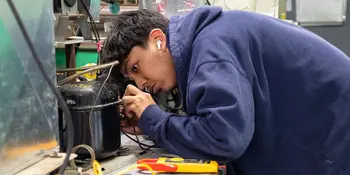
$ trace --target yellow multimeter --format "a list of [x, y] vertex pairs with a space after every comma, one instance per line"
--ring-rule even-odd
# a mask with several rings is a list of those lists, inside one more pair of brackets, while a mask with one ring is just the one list
[[[217, 162], [216, 161], [206, 160], [188, 159], [178, 158], [159, 158], [155, 159], [142, 159], [137, 161], [137, 164], [146, 164], [150, 166], [154, 171], [161, 172], [166, 172], [185, 173], [217, 173], [219, 168], [219, 166]], [[139, 169], [144, 170], [148, 170], [143, 167], [139, 167]]]

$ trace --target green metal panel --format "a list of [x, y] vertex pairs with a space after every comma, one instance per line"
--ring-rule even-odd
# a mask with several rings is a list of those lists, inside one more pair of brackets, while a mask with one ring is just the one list
[[[89, 63], [97, 63], [97, 60], [98, 54], [96, 51], [92, 51], [87, 49], [79, 49], [79, 50], [76, 56], [76, 67], [80, 67], [84, 66]], [[56, 49], [56, 64], [57, 68], [66, 68], [66, 58], [64, 49], [60, 48]]]

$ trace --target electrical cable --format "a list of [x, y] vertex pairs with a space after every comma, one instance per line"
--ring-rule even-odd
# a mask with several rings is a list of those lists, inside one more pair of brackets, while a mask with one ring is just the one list
[[[97, 34], [95, 35], [97, 44], [100, 45], [100, 39], [101, 41], [100, 37], [96, 24], [90, 12], [90, 10], [89, 10], [87, 5], [84, 0], [80, 0], [89, 18], [91, 24], [92, 30], [92, 31]], [[100, 49], [98, 45], [97, 47], [98, 55], [97, 60], [97, 64], [99, 64], [100, 56]], [[98, 71], [97, 73], [97, 77], [98, 77], [100, 73]]]
[[96, 30], [97, 33], [98, 41], [100, 41], [100, 37], [98, 31], [98, 30], [95, 23], [93, 18], [84, 0], [80, 0], [83, 5], [84, 8], [89, 18], [91, 23], [92, 23], [93, 27], [93, 30]]
[[[149, 150], [149, 149], [154, 147], [157, 145], [148, 145], [144, 143], [140, 142], [137, 136], [134, 136], [138, 139], [136, 140], [129, 135], [122, 131], [121, 131], [123, 134], [131, 140], [138, 144], [139, 147], [143, 150]], [[146, 148], [142, 147], [144, 146], [148, 148]]]
[[109, 106], [116, 105], [120, 104], [121, 102], [121, 100], [119, 100], [117, 101], [105, 104], [91, 106], [77, 107], [70, 107], [70, 110], [73, 111], [84, 111], [89, 110], [93, 108], [96, 110], [97, 109], [101, 109]]
[[79, 0], [82, 2], [84, 9], [86, 12], [90, 21], [90, 23], [92, 30], [94, 33], [96, 42], [100, 41], [100, 38], [99, 33], [94, 20], [90, 12], [90, 11], [87, 6], [84, 0]]
[[[94, 108], [98, 100], [103, 88], [110, 76], [113, 68], [115, 64], [112, 64], [109, 71], [107, 76], [106, 78], [102, 84], [96, 96], [91, 109], [89, 115], [89, 128], [91, 136], [91, 138], [94, 142], [94, 138], [92, 128], [92, 116]], [[94, 144], [92, 144], [93, 149], [95, 149], [94, 146]]]
[[49, 87], [54, 94], [58, 100], [58, 102], [62, 109], [66, 118], [68, 133], [68, 140], [67, 147], [66, 156], [60, 168], [59, 169], [58, 174], [63, 174], [69, 162], [69, 159], [72, 151], [74, 138], [73, 129], [72, 118], [68, 107], [60, 93], [56, 88], [54, 84], [51, 80], [43, 65], [40, 60], [40, 58], [37, 52], [36, 51], [34, 46], [30, 39], [29, 35], [15, 6], [12, 0], [7, 0], [7, 2], [13, 14], [21, 32], [29, 48], [33, 55], [35, 61], [46, 82], [48, 83]]
[[[122, 128], [124, 128], [127, 126], [121, 126], [121, 131], [123, 134], [131, 140], [138, 144], [139, 148], [143, 150], [143, 151], [147, 151], [152, 148], [156, 146], [155, 144], [153, 145], [148, 145], [141, 142], [140, 141], [137, 135], [135, 135], [136, 139], [136, 140], [127, 134], [122, 130]], [[128, 119], [129, 120], [134, 120], [127, 117], [124, 117], [124, 116], [123, 112], [121, 112], [120, 115], [122, 119], [125, 118], [125, 119], [128, 124]], [[136, 133], [136, 127], [134, 126], [134, 122], [133, 124], [129, 124], [129, 125], [133, 126], [133, 132]], [[129, 121], [131, 122], [133, 121]]]
[[211, 4], [209, 0], [206, 0], [207, 5], [211, 6]]
[[99, 9], [99, 13], [105, 6], [106, 5], [101, 5], [103, 6]]
[[[95, 37], [95, 41], [96, 43], [99, 42], [98, 35], [96, 32], [92, 23], [90, 23], [90, 26]], [[79, 44], [80, 46], [80, 43]]]
[[118, 62], [117, 60], [106, 64], [95, 66], [91, 68], [78, 73], [72, 75], [63, 79], [57, 83], [58, 86], [62, 86], [63, 84], [67, 83], [72, 80], [80, 76], [81, 75], [92, 72], [98, 70], [103, 69], [110, 68], [110, 66], [114, 65], [119, 64], [119, 60]]
[[[95, 37], [95, 41], [98, 42], [99, 41], [98, 38], [97, 34], [93, 27], [91, 23], [89, 23], [90, 26]], [[77, 32], [76, 36], [83, 36], [82, 33], [81, 29], [80, 28], [79, 26]], [[77, 52], [77, 48], [80, 48], [78, 47], [82, 44], [81, 43], [77, 43], [75, 44], [76, 46], [76, 54]]]
[[[139, 146], [142, 150], [146, 151], [150, 149], [156, 145], [151, 145], [146, 148], [145, 148], [142, 146], [140, 141], [137, 135], [135, 136], [136, 138], [136, 140]], [[136, 133], [136, 127], [133, 127], [134, 133]]]

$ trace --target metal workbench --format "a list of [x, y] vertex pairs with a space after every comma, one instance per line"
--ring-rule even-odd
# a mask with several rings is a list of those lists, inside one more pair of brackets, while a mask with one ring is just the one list
[[[106, 175], [116, 175], [131, 166], [135, 164], [138, 159], [145, 158], [168, 157], [179, 157], [171, 154], [167, 154], [166, 151], [160, 148], [153, 148], [147, 151], [144, 151], [138, 146], [139, 145], [128, 138], [124, 135], [122, 135], [121, 144], [124, 149], [122, 149], [118, 155], [107, 160], [99, 162], [103, 170], [103, 174]], [[129, 172], [128, 171], [128, 175], [138, 175], [151, 174], [147, 172], [142, 172], [136, 169], [134, 169]], [[152, 145], [154, 143], [153, 142], [146, 140], [141, 137], [139, 137], [140, 142], [144, 143], [148, 145]], [[93, 170], [91, 169], [83, 173], [83, 175], [94, 175]], [[75, 172], [69, 172], [69, 171], [64, 174], [69, 175], [75, 175], [77, 174], [76, 170]]]

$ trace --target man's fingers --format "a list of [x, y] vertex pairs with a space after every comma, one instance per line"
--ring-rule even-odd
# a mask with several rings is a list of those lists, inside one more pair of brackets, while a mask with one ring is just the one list
[[126, 116], [130, 118], [131, 118], [136, 109], [135, 102], [139, 97], [135, 96], [124, 96], [122, 100], [123, 100], [123, 109], [124, 107], [123, 111]]
[[129, 127], [122, 127], [121, 129], [124, 133], [129, 134], [134, 134], [134, 132], [133, 127], [127, 126]]
[[142, 135], [143, 133], [139, 127], [134, 127], [133, 130], [135, 135]]
[[134, 135], [141, 135], [143, 134], [139, 127], [134, 127], [128, 126], [130, 127], [122, 127], [121, 129], [124, 133]]
[[126, 105], [125, 115], [126, 113], [127, 117], [131, 118], [134, 114], [135, 116], [135, 112], [137, 109], [135, 104], [131, 104], [127, 106]]
[[136, 135], [138, 135], [136, 128], [129, 126], [127, 127], [122, 127], [122, 131], [127, 134]]
[[127, 126], [127, 122], [123, 120], [120, 121], [120, 126], [122, 127], [126, 127]]
[[133, 95], [132, 96], [139, 94], [141, 91], [142, 93], [142, 91], [138, 89], [138, 88], [134, 86], [129, 84], [126, 89], [125, 92], [125, 96]]
[[122, 99], [122, 104], [125, 106], [127, 106], [135, 102], [139, 97], [135, 96], [124, 96]]

